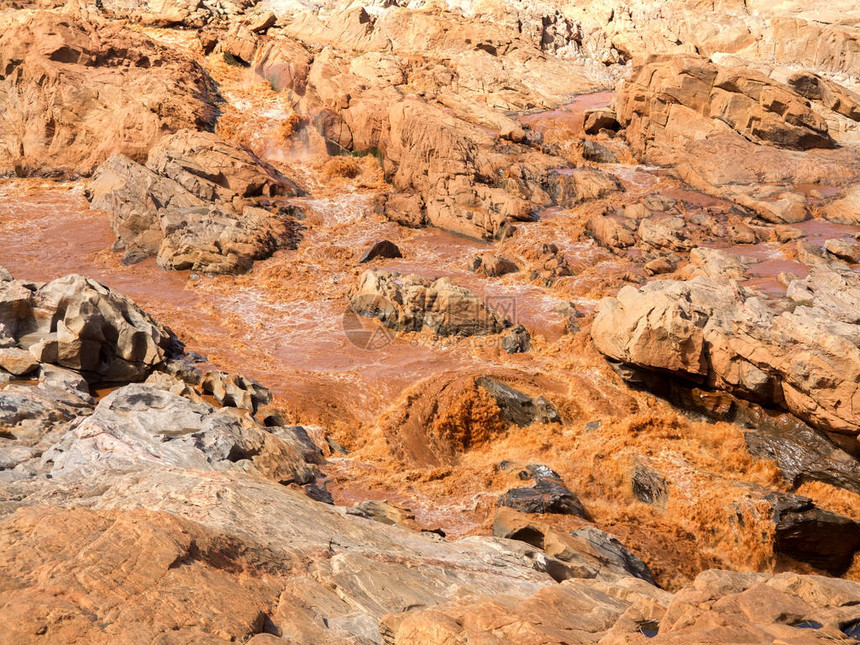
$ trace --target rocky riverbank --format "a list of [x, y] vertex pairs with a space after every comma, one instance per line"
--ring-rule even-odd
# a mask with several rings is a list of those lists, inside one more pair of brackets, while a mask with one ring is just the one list
[[860, 313], [860, 65], [856, 8], [849, 3], [587, 1], [369, 2], [9, 3], [0, 9], [0, 370], [0, 643], [142, 642], [364, 643], [816, 643], [860, 640]]

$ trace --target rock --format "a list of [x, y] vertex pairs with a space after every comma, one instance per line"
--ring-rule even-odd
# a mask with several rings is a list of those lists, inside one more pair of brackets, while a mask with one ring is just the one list
[[148, 463], [160, 467], [175, 466], [193, 470], [224, 469], [252, 470], [281, 483], [306, 483], [315, 479], [316, 471], [290, 445], [256, 424], [226, 411], [217, 413], [210, 405], [195, 403], [158, 386], [149, 384], [135, 384], [119, 388], [103, 399], [90, 417], [75, 426], [55, 445], [43, 454], [43, 460], [52, 465], [52, 473], [56, 476], [80, 470], [91, 474], [102, 469], [122, 470]]
[[754, 421], [754, 429], [745, 431], [744, 435], [750, 453], [757, 456], [772, 459], [777, 463], [783, 476], [792, 487], [797, 487], [808, 481], [820, 481], [860, 494], [860, 460], [841, 449], [825, 436], [799, 421], [790, 423], [785, 420], [772, 421], [766, 415], [763, 419]]
[[561, 482], [548, 479], [540, 478], [534, 486], [527, 488], [516, 488], [508, 490], [499, 500], [498, 505], [508, 507], [522, 513], [533, 514], [554, 513], [568, 515], [573, 515], [583, 518], [587, 517], [584, 509], [577, 496], [566, 488]]
[[493, 524], [493, 536], [524, 542], [544, 551], [548, 555], [566, 564], [570, 571], [566, 576], [580, 578], [617, 579], [618, 575], [626, 576], [631, 575], [653, 584], [651, 573], [643, 562], [612, 536], [594, 527], [586, 526], [568, 534], [551, 528], [538, 521], [533, 521], [527, 516], [502, 505], [496, 511]]
[[850, 263], [860, 263], [860, 242], [855, 240], [841, 239], [830, 239], [825, 242], [825, 249], [830, 253], [840, 259]]
[[502, 341], [502, 346], [506, 353], [511, 354], [528, 352], [530, 348], [530, 342], [531, 338], [529, 332], [521, 325], [517, 325], [506, 334]]
[[105, 209], [110, 213], [112, 229], [117, 236], [117, 248], [125, 249], [124, 262], [133, 262], [155, 254], [161, 268], [206, 273], [240, 273], [249, 269], [254, 260], [262, 259], [293, 243], [290, 221], [283, 216], [251, 204], [274, 195], [295, 195], [300, 191], [295, 185], [246, 149], [226, 141], [212, 133], [181, 131], [164, 139], [152, 150], [146, 167], [120, 156], [113, 156], [97, 169], [87, 191], [92, 207]]
[[590, 140], [583, 140], [579, 146], [579, 150], [584, 160], [599, 163], [617, 163], [618, 159], [615, 153], [598, 143]]
[[[835, 271], [823, 266], [813, 268], [808, 278], [791, 282], [786, 295], [794, 303], [785, 310], [726, 280], [700, 277], [687, 281], [651, 281], [640, 290], [625, 286], [616, 299], [603, 300], [590, 331], [598, 349], [611, 359], [655, 374], [670, 373], [753, 400], [783, 407], [818, 429], [855, 436], [860, 430], [856, 416], [845, 406], [856, 394], [858, 356], [854, 338], [859, 321], [855, 302], [860, 302], [860, 283], [855, 273]], [[809, 366], [815, 364], [814, 375]]]
[[617, 131], [621, 128], [614, 110], [606, 108], [602, 108], [594, 110], [586, 110], [584, 117], [583, 129], [586, 134], [594, 135], [598, 134], [601, 130]]
[[25, 350], [12, 347], [0, 349], [0, 368], [10, 373], [15, 376], [24, 376], [36, 370], [39, 365], [34, 359], [31, 353]]
[[251, 16], [247, 24], [248, 29], [253, 32], [258, 33], [264, 32], [275, 25], [277, 19], [275, 14], [271, 11], [263, 11]]
[[481, 253], [474, 256], [470, 265], [470, 270], [481, 273], [487, 277], [497, 277], [519, 271], [519, 267], [513, 262], [509, 260], [491, 253]]
[[204, 70], [187, 55], [157, 43], [140, 32], [115, 23], [77, 18], [69, 14], [39, 11], [21, 15], [4, 26], [0, 40], [0, 71], [0, 104], [5, 115], [5, 127], [0, 126], [0, 149], [5, 151], [0, 162], [0, 175], [61, 174], [69, 176], [87, 175], [114, 153], [121, 153], [141, 162], [163, 134], [186, 128], [206, 128], [215, 122], [217, 91]]
[[852, 563], [855, 554], [860, 548], [860, 523], [855, 521], [818, 508], [808, 498], [780, 493], [774, 493], [768, 498], [773, 508], [773, 518], [776, 528], [774, 543], [775, 551], [800, 561], [807, 562], [836, 576], [842, 575]]
[[668, 258], [661, 256], [646, 263], [644, 266], [645, 271], [650, 275], [659, 275], [673, 272], [676, 268], [676, 265]]
[[[142, 380], [167, 357], [171, 341], [170, 334], [131, 301], [101, 284], [78, 275], [70, 275], [43, 285], [35, 285], [18, 280], [0, 283], [0, 323], [35, 360], [75, 370], [90, 381], [124, 382]], [[35, 368], [35, 363], [24, 361], [21, 366]]]
[[798, 71], [791, 74], [785, 79], [785, 83], [803, 97], [815, 101], [820, 101], [826, 108], [843, 115], [855, 121], [860, 121], [860, 95], [850, 91], [833, 82], [807, 71]]
[[234, 407], [247, 410], [255, 415], [260, 405], [265, 405], [272, 402], [272, 395], [270, 391], [255, 380], [236, 374], [229, 374], [225, 372], [212, 370], [206, 373], [201, 377], [200, 386], [205, 393], [211, 394], [219, 404], [230, 407]]
[[384, 501], [368, 500], [354, 504], [353, 509], [359, 514], [386, 525], [403, 524], [415, 519], [415, 515], [407, 510], [403, 509]]
[[167, 270], [188, 270], [198, 273], [243, 273], [250, 269], [254, 261], [270, 257], [276, 250], [292, 246], [291, 226], [288, 221], [261, 208], [245, 207], [239, 215], [230, 210], [219, 207], [172, 209], [161, 213], [161, 226], [164, 236], [158, 248], [157, 262], [160, 267]]
[[444, 278], [433, 281], [426, 280], [416, 275], [405, 275], [374, 269], [363, 272], [351, 298], [351, 309], [358, 315], [377, 318], [387, 326], [398, 331], [419, 331], [425, 328], [440, 336], [463, 336], [497, 334], [510, 324], [498, 313], [488, 308], [478, 296]]
[[393, 243], [387, 240], [380, 240], [372, 245], [359, 259], [359, 263], [366, 263], [377, 258], [388, 258], [390, 259], [403, 257], [399, 248]]
[[734, 67], [727, 68], [712, 64], [706, 59], [688, 55], [653, 55], [635, 61], [630, 79], [625, 81], [617, 98], [618, 119], [625, 127], [628, 138], [635, 139], [641, 147], [647, 139], [662, 142], [694, 137], [728, 128], [755, 142], [798, 150], [833, 147], [834, 143], [829, 135], [825, 121], [812, 110], [807, 100], [789, 88], [753, 70]]
[[636, 241], [634, 234], [624, 221], [598, 213], [590, 217], [585, 228], [599, 244], [608, 248], [626, 248], [634, 245]]
[[854, 186], [846, 191], [843, 197], [827, 205], [824, 209], [824, 215], [825, 219], [838, 223], [847, 224], [856, 224], [860, 223], [860, 186]]
[[571, 533], [572, 537], [584, 540], [593, 548], [593, 552], [597, 558], [605, 563], [604, 567], [622, 570], [635, 577], [650, 583], [654, 584], [652, 575], [646, 564], [636, 555], [630, 551], [615, 537], [595, 527], [588, 526], [576, 530]]
[[18, 441], [18, 445], [33, 446], [39, 444], [46, 437], [50, 437], [53, 429], [80, 416], [84, 416], [92, 412], [92, 405], [89, 401], [51, 386], [37, 386], [26, 384], [10, 384], [0, 390], [0, 441], [11, 439]]
[[491, 378], [481, 377], [476, 380], [476, 385], [490, 393], [495, 399], [503, 416], [511, 422], [521, 427], [536, 423], [561, 423], [561, 419], [556, 409], [542, 397], [532, 398], [522, 392]]
[[668, 486], [666, 481], [661, 475], [651, 468], [642, 464], [637, 464], [634, 468], [632, 479], [632, 490], [633, 494], [636, 498], [644, 503], [664, 507], [668, 498]]
[[205, 202], [232, 202], [235, 197], [245, 198], [300, 194], [298, 187], [246, 148], [226, 141], [214, 133], [183, 130], [161, 140], [150, 152], [146, 166], [155, 173], [173, 180], [189, 192]]
[[162, 176], [120, 154], [112, 156], [97, 168], [86, 191], [92, 208], [106, 210], [110, 215], [112, 229], [122, 247], [126, 249], [139, 249], [151, 255], [156, 254], [162, 238], [159, 210], [166, 208], [186, 208], [204, 206], [204, 201], [197, 197], [169, 178]]
[[642, 220], [637, 231], [641, 243], [656, 249], [664, 249], [680, 251], [688, 249], [694, 244], [687, 237], [685, 233], [687, 225], [683, 218], [675, 217], [656, 217], [652, 216]]

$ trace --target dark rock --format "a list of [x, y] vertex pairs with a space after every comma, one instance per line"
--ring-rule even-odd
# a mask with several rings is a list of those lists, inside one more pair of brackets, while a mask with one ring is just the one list
[[310, 498], [316, 501], [331, 505], [334, 505], [334, 501], [332, 496], [325, 486], [325, 484], [310, 483], [304, 486], [305, 493]]
[[641, 501], [647, 504], [658, 505], [662, 507], [666, 502], [668, 498], [668, 490], [667, 483], [664, 478], [651, 468], [642, 464], [637, 464], [634, 469], [632, 480], [632, 488], [634, 496]]
[[619, 158], [610, 150], [598, 143], [590, 140], [583, 140], [580, 144], [579, 149], [584, 160], [599, 163], [617, 163]]
[[530, 348], [530, 334], [523, 325], [518, 325], [506, 334], [502, 341], [502, 346], [506, 353], [510, 354], [527, 352]]
[[775, 552], [799, 561], [806, 562], [835, 576], [842, 575], [851, 565], [855, 554], [860, 547], [860, 523], [853, 520], [819, 508], [814, 505], [811, 499], [795, 495], [777, 492], [773, 492], [765, 497], [772, 505], [775, 526], [774, 547]]
[[797, 487], [808, 481], [819, 481], [860, 494], [860, 461], [836, 445], [828, 438], [794, 417], [783, 415], [775, 419], [765, 418], [752, 430], [745, 432], [745, 439], [751, 455], [773, 459], [790, 485]]
[[572, 536], [586, 540], [596, 551], [600, 559], [614, 568], [623, 570], [652, 584], [656, 584], [648, 567], [638, 556], [633, 553], [614, 536], [599, 529], [590, 526], [572, 531]]
[[535, 422], [546, 423], [561, 423], [561, 419], [555, 407], [542, 397], [532, 398], [520, 391], [493, 379], [486, 377], [481, 377], [476, 380], [476, 385], [483, 388], [494, 397], [504, 417], [510, 421], [522, 427]]
[[523, 513], [536, 514], [551, 513], [586, 517], [585, 510], [576, 495], [559, 482], [540, 478], [534, 486], [527, 488], [519, 488], [511, 489], [501, 497], [498, 503], [499, 506], [506, 506]]
[[391, 259], [403, 257], [401, 251], [394, 243], [387, 240], [381, 240], [374, 243], [359, 259], [359, 263], [366, 263], [376, 258], [387, 258]]

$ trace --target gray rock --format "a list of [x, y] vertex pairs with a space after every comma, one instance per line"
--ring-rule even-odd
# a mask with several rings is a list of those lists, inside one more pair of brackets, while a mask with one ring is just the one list
[[160, 387], [149, 384], [132, 384], [114, 391], [100, 402], [91, 416], [76, 423], [59, 442], [43, 454], [43, 461], [52, 466], [52, 474], [56, 476], [76, 471], [91, 472], [107, 469], [122, 471], [148, 464], [155, 467], [176, 467], [198, 470], [230, 470], [253, 471], [279, 482], [304, 484], [315, 480], [316, 472], [289, 444], [252, 421], [225, 410], [217, 411], [207, 404], [198, 404]]
[[533, 487], [525, 488], [516, 488], [508, 491], [499, 499], [498, 506], [506, 506], [523, 513], [549, 513], [587, 517], [584, 509], [578, 497], [568, 489], [559, 481], [548, 479], [540, 478]]
[[561, 423], [561, 419], [553, 405], [542, 397], [532, 398], [520, 391], [493, 379], [486, 377], [481, 377], [476, 380], [476, 385], [484, 389], [494, 397], [504, 417], [511, 422], [521, 426], [526, 426], [534, 422], [547, 423]]
[[504, 337], [502, 341], [502, 346], [506, 353], [511, 354], [528, 352], [530, 348], [530, 342], [531, 338], [529, 333], [524, 326], [518, 325], [508, 332]]
[[43, 285], [35, 285], [16, 280], [0, 283], [0, 322], [8, 333], [40, 363], [48, 363], [78, 371], [90, 381], [126, 382], [143, 379], [153, 368], [164, 360], [171, 342], [170, 334], [130, 300], [97, 282], [78, 275], [70, 275]]

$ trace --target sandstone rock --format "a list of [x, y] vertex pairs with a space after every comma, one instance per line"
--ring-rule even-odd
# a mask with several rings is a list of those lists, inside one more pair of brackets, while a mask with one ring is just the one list
[[521, 541], [543, 550], [550, 556], [565, 563], [574, 575], [569, 577], [612, 579], [620, 575], [631, 575], [653, 583], [650, 572], [645, 564], [612, 536], [594, 527], [587, 526], [568, 534], [555, 530], [512, 509], [503, 506], [496, 509], [492, 531], [495, 536]]
[[512, 261], [488, 252], [478, 254], [472, 258], [470, 269], [475, 272], [479, 272], [488, 277], [497, 277], [519, 271], [519, 267]]
[[43, 11], [22, 14], [5, 26], [0, 41], [0, 100], [5, 116], [0, 129], [0, 174], [47, 174], [87, 175], [112, 154], [121, 153], [140, 161], [164, 134], [184, 128], [205, 128], [214, 121], [217, 92], [202, 68], [185, 55], [157, 43], [141, 33], [114, 23], [74, 18], [70, 15]]
[[157, 261], [159, 266], [167, 270], [189, 270], [201, 273], [241, 273], [247, 271], [255, 260], [267, 258], [277, 250], [292, 245], [291, 228], [287, 220], [264, 209], [246, 206], [239, 215], [227, 208], [215, 207], [171, 209], [162, 212], [160, 221], [163, 237], [158, 249]]
[[598, 349], [613, 360], [654, 372], [674, 373], [691, 381], [702, 382], [754, 400], [782, 406], [820, 430], [856, 435], [860, 427], [846, 405], [856, 393], [856, 347], [852, 340], [858, 321], [853, 303], [858, 296], [857, 275], [851, 272], [839, 273], [825, 267], [816, 267], [805, 280], [795, 280], [788, 288], [788, 296], [795, 304], [792, 311], [784, 311], [724, 279], [696, 278], [688, 282], [666, 281], [651, 282], [640, 290], [625, 286], [615, 299], [603, 300], [590, 332]]
[[385, 240], [380, 240], [372, 245], [359, 259], [359, 263], [366, 263], [377, 258], [402, 258], [402, 253], [395, 243]]
[[295, 185], [247, 149], [228, 142], [213, 133], [183, 130], [161, 140], [150, 152], [147, 163], [149, 169], [178, 183], [189, 192], [206, 202], [219, 201], [231, 202], [235, 196], [248, 198], [257, 196], [296, 195], [299, 191]]
[[425, 328], [440, 336], [466, 336], [498, 333], [510, 324], [498, 313], [488, 308], [478, 296], [444, 278], [432, 282], [415, 275], [403, 275], [371, 268], [363, 274], [351, 298], [351, 307], [354, 312], [363, 316], [377, 318], [387, 326], [398, 331], [418, 331]]
[[642, 220], [637, 231], [638, 237], [642, 243], [656, 249], [664, 249], [681, 251], [691, 247], [692, 243], [685, 234], [687, 224], [682, 218], [674, 217], [658, 217], [652, 216]]
[[579, 151], [584, 160], [599, 163], [618, 163], [618, 158], [612, 151], [596, 142], [589, 140], [584, 140], [579, 147]]
[[78, 275], [70, 275], [44, 285], [35, 285], [18, 280], [0, 283], [0, 322], [9, 334], [38, 361], [76, 370], [91, 381], [125, 382], [144, 379], [149, 372], [166, 358], [171, 341], [171, 335], [131, 301], [101, 284]]
[[126, 251], [124, 260], [131, 263], [157, 253], [159, 265], [166, 269], [216, 273], [239, 273], [248, 270], [254, 261], [268, 257], [276, 250], [292, 244], [291, 225], [284, 216], [249, 204], [244, 205], [245, 200], [284, 194], [297, 195], [297, 187], [246, 149], [230, 143], [211, 133], [182, 131], [162, 140], [151, 152], [147, 168], [120, 156], [113, 156], [97, 170], [88, 188], [91, 207], [108, 210], [117, 242], [116, 247]]
[[588, 221], [586, 226], [587, 230], [598, 243], [608, 248], [624, 248], [632, 246], [636, 243], [636, 239], [632, 231], [624, 222], [612, 217], [607, 216], [596, 212]]
[[825, 242], [825, 249], [830, 253], [834, 255], [838, 258], [850, 263], [860, 263], [860, 242], [855, 240], [839, 239], [830, 239]]
[[213, 395], [216, 401], [222, 405], [244, 409], [255, 414], [259, 406], [269, 404], [272, 400], [272, 395], [270, 391], [255, 380], [236, 374], [229, 374], [225, 372], [212, 370], [204, 374], [199, 385], [203, 391]]
[[45, 437], [50, 437], [54, 427], [60, 428], [66, 422], [91, 413], [93, 407], [89, 401], [50, 386], [41, 387], [24, 384], [10, 384], [0, 391], [0, 441], [15, 440], [18, 445], [33, 446], [40, 444]]
[[621, 127], [618, 121], [614, 110], [603, 108], [599, 109], [585, 111], [584, 118], [583, 129], [586, 134], [594, 135], [603, 130], [617, 131]]
[[618, 97], [617, 106], [619, 120], [626, 128], [628, 138], [634, 139], [641, 148], [647, 140], [665, 141], [690, 139], [729, 128], [753, 141], [794, 149], [825, 148], [834, 146], [824, 121], [813, 112], [807, 100], [785, 86], [749, 69], [723, 68], [695, 56], [656, 56], [636, 60], [631, 78], [624, 83]]
[[676, 268], [676, 265], [668, 258], [662, 256], [650, 261], [645, 264], [644, 268], [648, 275], [659, 275], [673, 272]]
[[825, 107], [856, 121], [860, 121], [860, 96], [844, 88], [813, 73], [802, 71], [791, 73], [785, 80], [785, 83], [805, 98], [823, 103]]
[[855, 224], [860, 223], [860, 186], [856, 186], [849, 189], [842, 198], [835, 201], [827, 205], [824, 209], [824, 217], [828, 220], [839, 223], [848, 224]]
[[32, 372], [38, 367], [38, 364], [33, 358], [31, 353], [21, 349], [11, 347], [9, 348], [0, 349], [0, 368], [16, 376], [23, 376]]

